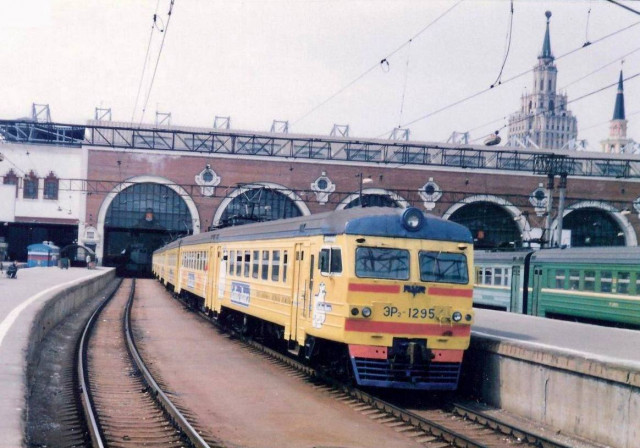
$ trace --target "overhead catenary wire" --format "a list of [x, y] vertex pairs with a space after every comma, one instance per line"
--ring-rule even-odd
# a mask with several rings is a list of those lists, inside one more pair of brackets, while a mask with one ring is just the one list
[[381, 66], [389, 68], [389, 59], [399, 51], [421, 35], [465, 0], [460, 0], [439, 16], [424, 27], [417, 33], [408, 40], [382, 58], [380, 61], [373, 64], [361, 74], [335, 92], [326, 99], [315, 106], [307, 112], [292, 122], [292, 126], [300, 122], [331, 101], [355, 84], [380, 65]]
[[510, 0], [510, 19], [507, 37], [507, 41], [505, 55], [498, 75], [491, 87], [501, 84], [501, 80], [504, 68], [506, 64], [509, 54], [511, 45], [512, 37], [513, 23], [514, 11], [513, 0]]
[[[406, 123], [402, 124], [404, 128], [421, 121], [471, 100], [487, 92], [495, 89], [489, 87], [455, 101], [447, 105], [418, 117]], [[640, 25], [640, 22], [636, 22], [625, 27], [619, 29], [601, 37], [593, 41], [589, 47], [594, 45], [627, 30]], [[532, 68], [517, 74], [503, 81], [499, 86], [502, 86], [532, 72], [536, 68]], [[564, 58], [587, 47], [581, 46], [560, 55], [554, 59], [557, 60]]]
[[138, 104], [140, 93], [141, 92], [149, 56], [151, 45], [153, 38], [154, 32], [156, 29], [157, 13], [159, 6], [160, 0], [157, 0], [156, 8], [153, 16], [153, 20], [150, 31], [148, 43], [145, 55], [142, 71], [135, 100], [134, 105], [132, 112], [131, 121], [133, 123], [135, 118], [135, 114]]
[[165, 26], [162, 39], [158, 53], [153, 73], [149, 87], [141, 114], [140, 123], [142, 123], [153, 87], [158, 67], [161, 57], [163, 50], [166, 37], [168, 33], [169, 28], [173, 10], [175, 0], [170, 0], [169, 10], [167, 14], [168, 16], [166, 26]]

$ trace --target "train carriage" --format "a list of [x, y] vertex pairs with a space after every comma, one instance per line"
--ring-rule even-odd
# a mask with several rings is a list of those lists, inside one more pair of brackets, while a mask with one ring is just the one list
[[[471, 273], [473, 260], [472, 240], [468, 230], [457, 224], [427, 216], [415, 208], [403, 210], [371, 207], [350, 209], [284, 220], [233, 227], [187, 237], [158, 250], [154, 255], [160, 264], [167, 261], [167, 252], [178, 250], [182, 259], [201, 253], [199, 260], [205, 276], [203, 289], [195, 276], [194, 287], [185, 286], [184, 279], [194, 270], [180, 263], [180, 278], [174, 290], [196, 301], [204, 311], [262, 336], [269, 335], [285, 342], [290, 350], [310, 360], [348, 368], [358, 384], [383, 387], [447, 390], [456, 389], [464, 350], [468, 347], [473, 318]], [[173, 285], [166, 277], [163, 282]]]
[[[545, 317], [640, 329], [640, 247], [599, 247], [595, 248], [546, 249], [535, 251], [515, 252], [475, 252], [476, 275], [474, 293], [474, 306], [499, 309]], [[510, 271], [510, 284], [497, 287], [496, 282], [496, 272], [502, 274]], [[520, 284], [517, 288], [513, 279]]]

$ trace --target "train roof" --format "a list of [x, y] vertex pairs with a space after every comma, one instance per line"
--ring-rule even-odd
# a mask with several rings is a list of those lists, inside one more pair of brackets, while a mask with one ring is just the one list
[[612, 247], [584, 247], [560, 249], [547, 249], [539, 251], [533, 254], [531, 258], [532, 263], [537, 261], [546, 263], [559, 262], [569, 262], [579, 264], [603, 264], [601, 263], [636, 265], [640, 264], [640, 247], [636, 246], [614, 246]]
[[307, 236], [348, 234], [368, 236], [383, 236], [400, 238], [427, 239], [469, 243], [473, 242], [470, 232], [467, 228], [459, 224], [429, 215], [425, 215], [425, 222], [421, 229], [414, 231], [407, 231], [402, 224], [402, 216], [406, 209], [383, 207], [357, 207], [348, 209], [328, 212], [299, 217], [231, 227], [198, 234], [182, 238], [167, 245], [164, 249], [168, 249], [182, 245], [193, 245], [211, 241], [222, 242], [227, 242], [256, 239], [270, 239]]
[[524, 249], [520, 250], [506, 250], [500, 251], [478, 250], [474, 250], [474, 261], [477, 263], [509, 263], [507, 264], [516, 263], [524, 263], [525, 257], [533, 251], [530, 249]]

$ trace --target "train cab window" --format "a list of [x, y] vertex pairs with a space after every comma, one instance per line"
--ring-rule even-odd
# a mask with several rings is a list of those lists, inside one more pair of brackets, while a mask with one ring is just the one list
[[467, 266], [467, 259], [464, 254], [440, 252], [434, 252], [420, 251], [419, 255], [420, 277], [422, 281], [449, 283], [467, 284], [469, 281]]
[[389, 279], [409, 280], [409, 270], [410, 258], [408, 250], [387, 248], [365, 247], [358, 247], [356, 250], [356, 276], [361, 277]]
[[617, 292], [623, 294], [630, 294], [630, 272], [618, 272], [617, 277]]
[[269, 251], [262, 251], [262, 265], [261, 276], [262, 280], [267, 280], [268, 278], [269, 258]]
[[241, 276], [242, 270], [242, 259], [243, 261], [242, 253], [241, 251], [237, 251], [236, 262], [237, 260], [236, 266], [236, 270], [235, 272], [236, 276]]
[[288, 257], [288, 253], [285, 249], [285, 251], [283, 251], [283, 255], [282, 274], [282, 281], [286, 283], [287, 277]]
[[585, 271], [584, 286], [584, 290], [589, 291], [594, 291], [595, 289], [595, 271]]
[[603, 292], [608, 293], [612, 291], [612, 272], [610, 271], [601, 271], [600, 276], [600, 291]]
[[260, 252], [258, 251], [253, 251], [253, 255], [252, 274], [252, 278], [258, 279], [259, 270], [259, 266], [260, 256], [259, 258]]
[[244, 252], [244, 277], [249, 277], [250, 271], [250, 250], [249, 252], [248, 250]]
[[229, 274], [232, 275], [235, 273], [235, 252], [236, 251], [232, 250], [229, 255]]
[[278, 281], [279, 279], [280, 263], [280, 251], [275, 249], [272, 253], [272, 267], [271, 280], [274, 281]]
[[572, 290], [579, 290], [580, 273], [578, 270], [569, 270], [569, 289]]
[[342, 272], [342, 266], [341, 249], [337, 248], [326, 248], [321, 250], [319, 255], [318, 262], [318, 266], [321, 273], [326, 275], [331, 274], [336, 274]]
[[565, 289], [565, 284], [566, 274], [565, 270], [556, 270], [555, 273], [555, 288], [561, 289]]

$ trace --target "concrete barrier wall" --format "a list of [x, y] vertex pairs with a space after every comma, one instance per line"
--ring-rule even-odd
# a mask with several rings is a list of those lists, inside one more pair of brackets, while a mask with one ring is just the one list
[[110, 290], [116, 287], [117, 282], [114, 269], [110, 269], [103, 274], [98, 276], [89, 278], [73, 286], [58, 293], [46, 302], [37, 313], [30, 330], [26, 356], [27, 364], [27, 378], [31, 377], [30, 370], [35, 367], [33, 361], [40, 343], [46, 336], [48, 332], [62, 321], [66, 317], [72, 313], [89, 298], [95, 296], [108, 286]]
[[470, 348], [465, 357], [461, 386], [464, 391], [491, 405], [555, 428], [565, 434], [581, 437], [616, 448], [640, 448], [640, 366], [610, 363], [552, 350], [548, 348], [529, 347], [525, 344], [508, 342], [486, 337], [473, 336]]

